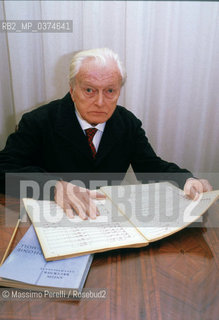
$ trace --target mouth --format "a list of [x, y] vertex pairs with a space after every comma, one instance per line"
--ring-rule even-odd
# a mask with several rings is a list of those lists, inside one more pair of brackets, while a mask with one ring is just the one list
[[89, 114], [94, 115], [106, 115], [107, 113], [106, 112], [98, 111], [93, 111], [89, 112]]

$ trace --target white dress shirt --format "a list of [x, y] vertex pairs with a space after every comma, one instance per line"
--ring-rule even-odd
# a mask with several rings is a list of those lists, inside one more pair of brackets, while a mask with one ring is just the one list
[[89, 128], [96, 128], [97, 130], [97, 131], [94, 136], [93, 141], [92, 141], [95, 147], [96, 151], [98, 151], [98, 149], [104, 130], [106, 123], [106, 122], [98, 124], [99, 125], [93, 126], [90, 124], [80, 116], [80, 115], [76, 108], [75, 110], [76, 114], [78, 120], [85, 135], [87, 135], [86, 134], [85, 130]]

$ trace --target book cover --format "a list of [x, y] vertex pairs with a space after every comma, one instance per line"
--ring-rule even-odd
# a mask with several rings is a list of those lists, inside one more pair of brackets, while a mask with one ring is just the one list
[[56, 261], [47, 262], [44, 257], [33, 226], [31, 226], [12, 252], [8, 257], [0, 268], [0, 285], [18, 288], [40, 290], [49, 289], [47, 290], [60, 289], [73, 289], [81, 292], [83, 287], [93, 259], [93, 255], [88, 255]]

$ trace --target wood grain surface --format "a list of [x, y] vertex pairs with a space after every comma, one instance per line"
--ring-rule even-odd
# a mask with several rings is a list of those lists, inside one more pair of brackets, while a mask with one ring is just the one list
[[[124, 249], [96, 254], [85, 284], [85, 290], [106, 290], [106, 299], [82, 299], [78, 301], [68, 301], [64, 299], [21, 299], [17, 300], [12, 298], [6, 299], [0, 296], [0, 319], [45, 319], [66, 320], [71, 319], [102, 320], [107, 319], [111, 320], [118, 319], [175, 320], [219, 320], [219, 206], [217, 202], [204, 216], [204, 221], [162, 240], [140, 249]], [[11, 199], [4, 200], [4, 195], [0, 195], [0, 260], [3, 256], [19, 214], [19, 200]], [[13, 247], [19, 241], [29, 225], [29, 221], [24, 219], [19, 228]]]

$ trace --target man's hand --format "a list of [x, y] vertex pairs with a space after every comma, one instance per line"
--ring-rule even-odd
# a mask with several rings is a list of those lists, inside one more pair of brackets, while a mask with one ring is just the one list
[[84, 220], [88, 218], [95, 219], [99, 213], [92, 199], [105, 199], [106, 196], [96, 191], [91, 191], [87, 189], [80, 187], [64, 181], [60, 181], [56, 183], [55, 190], [55, 195], [54, 199], [57, 204], [64, 210], [68, 217], [73, 218], [74, 216], [74, 212], [80, 216]]
[[188, 180], [187, 178], [185, 185], [184, 184], [184, 189], [185, 195], [194, 200], [197, 200], [199, 196], [199, 194], [205, 192], [214, 190], [208, 181], [209, 180], [201, 179], [189, 178]]

